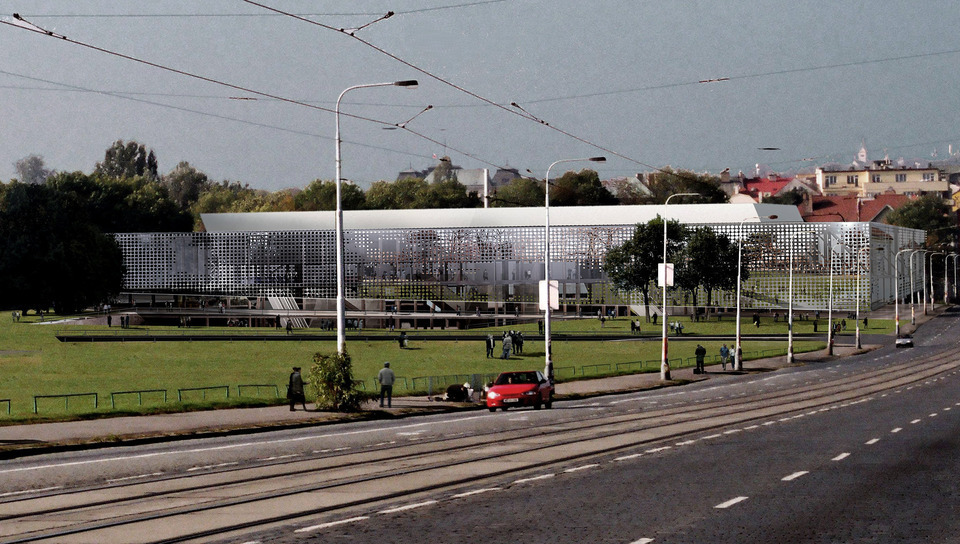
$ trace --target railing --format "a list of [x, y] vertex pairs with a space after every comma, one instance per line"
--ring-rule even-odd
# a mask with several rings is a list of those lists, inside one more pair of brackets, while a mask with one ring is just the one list
[[76, 393], [72, 394], [50, 395], [36, 395], [33, 397], [34, 403], [34, 413], [38, 413], [38, 399], [61, 398], [65, 399], [65, 410], [69, 410], [69, 399], [77, 397], [88, 397], [92, 396], [94, 400], [94, 408], [98, 408], [98, 393]]
[[279, 398], [279, 386], [275, 384], [242, 384], [237, 386], [238, 397], [241, 397], [244, 388], [254, 388], [258, 397], [261, 388], [274, 388], [275, 398]]
[[116, 407], [116, 396], [137, 395], [137, 404], [138, 406], [142, 405], [142, 398], [144, 393], [163, 393], [163, 403], [167, 402], [167, 389], [151, 389], [147, 390], [135, 390], [129, 391], [111, 392], [111, 406], [114, 410]]
[[178, 389], [178, 402], [182, 402], [183, 392], [189, 392], [202, 391], [203, 395], [203, 400], [206, 400], [206, 395], [207, 391], [224, 390], [226, 394], [226, 398], [229, 398], [229, 386], [223, 385], [225, 386], [212, 386], [206, 387], [188, 388], [184, 388]]

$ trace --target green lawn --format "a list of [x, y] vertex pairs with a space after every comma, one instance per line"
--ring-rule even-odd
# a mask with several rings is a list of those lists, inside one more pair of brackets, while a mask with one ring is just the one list
[[[0, 401], [0, 422], [64, 415], [64, 399], [40, 399], [38, 416], [33, 416], [34, 395], [59, 395], [98, 392], [100, 413], [111, 413], [111, 392], [158, 389], [168, 390], [167, 409], [178, 409], [177, 388], [230, 386], [230, 404], [237, 404], [237, 385], [276, 384], [282, 397], [291, 366], [311, 367], [313, 353], [335, 351], [335, 341], [192, 342], [60, 343], [54, 334], [77, 326], [37, 324], [32, 314], [15, 324], [8, 319], [0, 320], [0, 399], [10, 399], [11, 416], [7, 415], [7, 403]], [[494, 374], [507, 369], [542, 369], [544, 362], [543, 342], [527, 341], [524, 353], [507, 361], [486, 358], [482, 337], [468, 341], [410, 341], [410, 349], [400, 350], [395, 342], [356, 340], [352, 331], [347, 338], [348, 351], [353, 358], [355, 378], [364, 380], [368, 391], [374, 390], [373, 378], [386, 360], [402, 379], [397, 392], [402, 395], [414, 387], [413, 378], [444, 375], [462, 381], [457, 375]], [[660, 325], [642, 323], [644, 341], [554, 341], [554, 362], [559, 380], [614, 373], [619, 362], [624, 372], [640, 370], [640, 362], [645, 361], [644, 371], [659, 371]], [[607, 320], [602, 328], [597, 319], [555, 321], [551, 330], [556, 333], [629, 332], [630, 319]], [[734, 331], [733, 319], [695, 323], [683, 317], [685, 338], [694, 335], [732, 335]], [[786, 342], [744, 341], [745, 358], [784, 353]], [[223, 391], [209, 390], [203, 400], [201, 391], [185, 393], [184, 402], [194, 407], [207, 407], [227, 401]], [[744, 315], [743, 333], [786, 334], [786, 325], [765, 317], [759, 331], [749, 322], [750, 316]], [[670, 341], [671, 366], [693, 357], [696, 341]], [[92, 398], [70, 398], [69, 413], [94, 412]], [[865, 333], [891, 334], [893, 326], [890, 321], [871, 321]], [[138, 410], [135, 394], [118, 397], [117, 410]], [[822, 342], [797, 340], [795, 347], [798, 352], [824, 348]], [[143, 396], [144, 404], [155, 409], [163, 397], [157, 393]], [[812, 332], [812, 321], [794, 321], [797, 334]], [[717, 354], [722, 342], [712, 341], [704, 344], [710, 355]], [[274, 402], [274, 389], [262, 389], [259, 394], [267, 402]], [[538, 326], [534, 323], [513, 327], [534, 335]], [[427, 380], [418, 380], [416, 386], [421, 395]], [[253, 389], [244, 389], [245, 399], [256, 396]], [[435, 392], [447, 382], [435, 379]], [[489, 330], [499, 338], [503, 328]], [[158, 327], [134, 332], [163, 331]], [[218, 331], [237, 332], [237, 328]], [[853, 325], [848, 319], [848, 334]], [[194, 329], [202, 333], [211, 329]]]

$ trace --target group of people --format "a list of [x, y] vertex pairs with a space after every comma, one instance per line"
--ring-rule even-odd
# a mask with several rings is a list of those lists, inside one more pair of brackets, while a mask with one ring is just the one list
[[[504, 331], [502, 338], [502, 348], [501, 359], [510, 359], [511, 352], [518, 355], [523, 353], [524, 336], [522, 332], [510, 330], [511, 331]], [[486, 357], [491, 358], [496, 357], [494, 353], [496, 340], [492, 334], [488, 334], [485, 340], [486, 352]]]
[[[721, 366], [725, 372], [728, 362], [733, 369], [736, 359], [736, 355], [733, 348], [728, 347], [726, 344], [723, 344], [719, 351]], [[705, 373], [705, 359], [707, 351], [701, 344], [697, 344], [697, 347], [695, 351], [696, 365], [694, 372], [696, 374], [700, 374]]]

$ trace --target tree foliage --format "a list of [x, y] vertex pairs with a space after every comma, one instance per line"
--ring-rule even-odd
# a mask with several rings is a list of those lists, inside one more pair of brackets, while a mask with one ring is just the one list
[[543, 185], [542, 181], [535, 180], [530, 178], [518, 177], [497, 188], [491, 199], [490, 205], [494, 207], [534, 207], [544, 205], [545, 199]]
[[358, 381], [353, 379], [352, 370], [352, 360], [345, 350], [342, 354], [338, 353], [328, 355], [317, 352], [314, 356], [310, 374], [309, 382], [315, 393], [318, 408], [344, 412], [354, 412], [359, 410], [364, 397], [358, 388]]
[[907, 203], [887, 215], [887, 222], [893, 225], [924, 230], [927, 232], [927, 247], [941, 249], [956, 241], [958, 233], [956, 215], [940, 197], [935, 195], [926, 195]]
[[672, 195], [680, 193], [696, 193], [700, 196], [680, 197], [670, 201], [672, 203], [725, 203], [730, 199], [719, 186], [719, 178], [713, 176], [696, 174], [692, 172], [682, 170], [675, 172], [668, 168], [649, 175], [648, 187], [653, 194], [645, 200], [647, 204], [662, 204]]
[[206, 174], [198, 170], [185, 161], [181, 161], [176, 168], [162, 178], [162, 184], [166, 189], [171, 200], [182, 210], [187, 210], [199, 199], [201, 194], [209, 187], [211, 183]]
[[718, 289], [729, 289], [735, 287], [738, 264], [737, 246], [731, 242], [727, 236], [716, 233], [713, 229], [703, 227], [692, 230], [687, 240], [683, 259], [677, 271], [677, 286], [692, 292], [694, 305], [698, 305], [697, 294], [700, 287], [707, 293], [706, 305], [711, 305], [713, 292]]
[[603, 186], [596, 171], [585, 169], [578, 172], [567, 172], [554, 182], [550, 190], [550, 206], [580, 206], [613, 205], [618, 203], [617, 198]]
[[104, 160], [96, 164], [95, 173], [108, 177], [119, 179], [141, 176], [154, 180], [159, 179], [157, 158], [152, 150], [147, 150], [145, 146], [134, 141], [126, 142], [119, 140], [106, 150]]
[[[331, 211], [336, 209], [336, 184], [332, 181], [315, 180], [295, 197], [295, 208], [299, 211]], [[360, 210], [366, 208], [366, 195], [361, 188], [353, 184], [341, 183], [341, 207], [345, 210]]]
[[32, 184], [40, 184], [45, 183], [46, 179], [52, 175], [54, 171], [46, 168], [43, 157], [38, 155], [31, 154], [19, 160], [14, 164], [18, 180], [23, 183]]

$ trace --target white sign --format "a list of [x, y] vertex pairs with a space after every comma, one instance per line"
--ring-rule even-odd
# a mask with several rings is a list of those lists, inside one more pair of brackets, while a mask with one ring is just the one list
[[549, 300], [550, 308], [555, 310], [559, 308], [559, 282], [556, 280], [551, 280], [548, 282], [542, 279], [539, 283], [539, 310], [546, 310], [547, 301]]
[[658, 287], [672, 287], [674, 284], [674, 263], [658, 263]]

